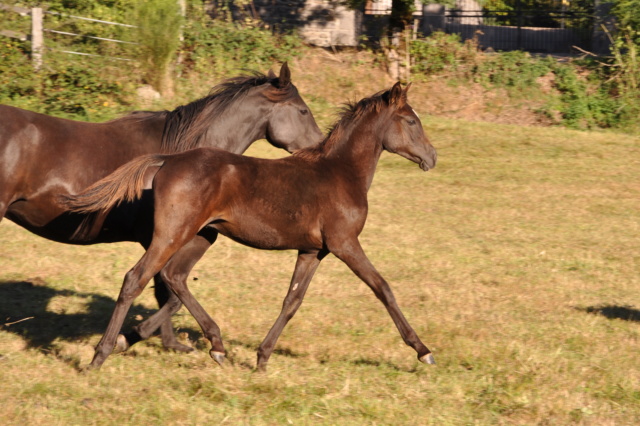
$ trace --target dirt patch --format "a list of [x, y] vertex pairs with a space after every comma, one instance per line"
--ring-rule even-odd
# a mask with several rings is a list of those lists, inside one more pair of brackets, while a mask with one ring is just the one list
[[[487, 89], [479, 83], [468, 82], [455, 86], [445, 77], [431, 77], [426, 80], [415, 79], [410, 94], [411, 103], [419, 112], [431, 115], [468, 120], [532, 126], [539, 125], [550, 125], [551, 121], [537, 111], [542, 106], [542, 102], [515, 98], [502, 89]], [[362, 51], [347, 51], [333, 52], [321, 49], [309, 49], [304, 56], [293, 61], [294, 79], [303, 94], [318, 94], [329, 103], [336, 105], [359, 99], [391, 86], [394, 82], [387, 73], [378, 57], [370, 52]], [[552, 79], [543, 81], [545, 87], [553, 84]]]

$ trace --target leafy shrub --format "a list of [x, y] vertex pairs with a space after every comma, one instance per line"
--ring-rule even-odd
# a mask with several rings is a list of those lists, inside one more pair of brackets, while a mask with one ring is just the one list
[[526, 52], [518, 51], [510, 51], [488, 56], [477, 62], [477, 64], [472, 70], [472, 74], [475, 81], [494, 84], [499, 87], [513, 88], [523, 90], [538, 86], [536, 80], [552, 71], [555, 64], [555, 60], [549, 57], [545, 58], [534, 58]]
[[412, 59], [412, 69], [413, 73], [431, 74], [445, 72], [458, 72], [461, 66], [469, 65], [476, 56], [477, 48], [471, 41], [465, 44], [461, 43], [459, 35], [455, 34], [447, 34], [443, 32], [436, 32], [429, 37], [418, 39], [411, 42], [410, 47], [410, 52]]
[[37, 94], [37, 89], [33, 77], [33, 67], [23, 43], [7, 39], [3, 39], [0, 45], [0, 102], [12, 101], [22, 97], [33, 96]]
[[118, 110], [118, 106], [127, 104], [128, 85], [118, 82], [118, 72], [104, 72], [110, 68], [99, 61], [83, 62], [64, 56], [49, 54], [44, 68], [38, 72], [34, 72], [32, 64], [24, 45], [19, 42], [11, 41], [0, 44], [0, 103], [7, 103], [47, 114], [87, 120], [102, 117], [111, 118]]
[[299, 54], [302, 44], [299, 38], [292, 35], [274, 35], [268, 30], [250, 25], [244, 25], [219, 19], [213, 20], [203, 16], [201, 19], [188, 21], [185, 28], [184, 53], [196, 72], [213, 72], [221, 74], [243, 69], [262, 69], [276, 61], [286, 61]]

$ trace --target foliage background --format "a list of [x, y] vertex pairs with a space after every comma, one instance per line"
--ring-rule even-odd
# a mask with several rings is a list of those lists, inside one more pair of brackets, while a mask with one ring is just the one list
[[[155, 46], [165, 47], [165, 68], [148, 53], [156, 50], [132, 45], [117, 45], [79, 37], [53, 36], [47, 39], [46, 63], [42, 72], [34, 73], [29, 64], [29, 44], [4, 38], [0, 44], [0, 68], [1, 74], [0, 101], [46, 113], [81, 119], [96, 120], [110, 118], [127, 110], [143, 107], [135, 89], [147, 83], [164, 92], [166, 102], [170, 99], [174, 86], [179, 93], [193, 92], [202, 93], [202, 76], [218, 78], [248, 69], [265, 69], [275, 62], [290, 60], [308, 50], [294, 34], [275, 34], [255, 20], [231, 21], [225, 13], [212, 20], [201, 1], [188, 1], [187, 14], [182, 31], [183, 41], [174, 49], [160, 37], [166, 33], [161, 24], [152, 31], [157, 36], [143, 36], [135, 29], [104, 25], [47, 14], [47, 26], [65, 31], [135, 42], [141, 39], [155, 40]], [[518, 99], [524, 91], [528, 97], [542, 99], [538, 112], [547, 122], [577, 128], [615, 128], [634, 133], [638, 128], [637, 117], [640, 112], [640, 69], [638, 57], [638, 26], [640, 21], [638, 0], [618, 0], [612, 9], [618, 19], [619, 30], [615, 33], [612, 55], [604, 58], [584, 57], [565, 62], [532, 56], [522, 52], [511, 52], [485, 56], [472, 40], [462, 44], [456, 35], [437, 34], [413, 41], [410, 46], [413, 80], [444, 79], [455, 86], [478, 82], [489, 90], [506, 89], [509, 96]], [[46, 3], [48, 10], [118, 22], [139, 23], [146, 28], [154, 28], [135, 13], [138, 2], [129, 0], [99, 1], [77, 0], [59, 0]], [[55, 51], [63, 48], [136, 61], [126, 63], [95, 57], [85, 60]], [[0, 15], [9, 29], [26, 31], [28, 19], [0, 11]], [[540, 79], [552, 79], [554, 91], [542, 93]], [[373, 50], [382, 68], [385, 64], [384, 56]], [[38, 4], [35, 0], [18, 3], [25, 6]], [[144, 2], [145, 7], [152, 7], [154, 2]], [[162, 3], [173, 0], [153, 0]]]
[[[141, 256], [141, 248], [129, 243], [83, 247], [62, 245], [37, 238], [4, 219], [0, 224], [0, 414], [3, 424], [493, 424], [635, 425], [640, 423], [639, 312], [640, 289], [638, 165], [640, 161], [640, 140], [632, 134], [637, 116], [625, 115], [633, 102], [633, 45], [619, 37], [619, 50], [609, 58], [585, 58], [564, 63], [517, 52], [484, 56], [472, 43], [461, 44], [455, 37], [439, 34], [412, 44], [416, 82], [408, 94], [439, 154], [439, 166], [425, 175], [401, 157], [383, 154], [371, 191], [369, 218], [361, 240], [373, 262], [391, 284], [402, 309], [426, 343], [436, 352], [437, 367], [421, 366], [401, 340], [380, 303], [348, 269], [331, 257], [324, 261], [299, 312], [283, 334], [266, 375], [254, 374], [255, 349], [276, 317], [293, 267], [293, 253], [254, 251], [221, 238], [190, 275], [190, 288], [221, 325], [231, 363], [219, 370], [207, 356], [207, 346], [191, 316], [183, 310], [174, 318], [182, 340], [197, 350], [191, 355], [164, 352], [155, 337], [124, 354], [110, 357], [100, 372], [82, 373], [102, 332], [124, 273]], [[257, 23], [212, 22], [197, 2], [191, 2], [174, 75], [175, 95], [145, 105], [135, 91], [148, 81], [136, 64], [49, 54], [42, 72], [33, 73], [27, 43], [0, 39], [0, 102], [60, 116], [98, 121], [138, 108], [173, 108], [205, 94], [219, 79], [250, 69], [265, 71], [289, 59], [295, 82], [323, 128], [331, 124], [339, 102], [366, 96], [392, 84], [383, 74], [384, 59], [374, 50], [363, 49], [349, 56], [305, 47], [293, 34], [274, 36]], [[532, 127], [445, 119], [432, 104], [443, 87], [464, 90], [479, 86], [486, 97], [496, 93], [505, 104], [499, 114], [508, 115], [519, 100], [538, 105], [538, 113], [556, 126]], [[128, 15], [109, 6], [127, 9], [133, 2], [50, 2], [59, 9], [125, 23]], [[133, 307], [126, 328], [155, 311], [152, 292], [147, 289]], [[73, 41], [78, 49], [134, 56], [134, 49]], [[104, 28], [61, 18], [56, 24], [113, 36]], [[284, 155], [258, 143], [247, 154], [271, 158]], [[14, 16], [8, 22], [18, 28], [25, 23]], [[123, 28], [119, 37], [133, 36]]]

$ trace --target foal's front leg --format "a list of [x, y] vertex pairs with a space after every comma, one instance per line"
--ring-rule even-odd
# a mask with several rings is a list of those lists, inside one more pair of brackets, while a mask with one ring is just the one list
[[324, 251], [303, 252], [299, 252], [294, 272], [291, 281], [289, 289], [283, 303], [282, 309], [276, 321], [259, 347], [257, 357], [257, 369], [261, 371], [265, 371], [269, 359], [275, 346], [276, 342], [282, 331], [288, 322], [294, 315], [300, 306], [310, 282], [320, 262], [329, 252]]
[[435, 364], [434, 358], [431, 352], [421, 341], [402, 313], [388, 284], [371, 263], [364, 252], [357, 238], [339, 238], [338, 241], [328, 242], [329, 250], [342, 261], [360, 278], [371, 288], [376, 296], [384, 305], [394, 322], [406, 344], [416, 350], [419, 360], [424, 363], [431, 364]]

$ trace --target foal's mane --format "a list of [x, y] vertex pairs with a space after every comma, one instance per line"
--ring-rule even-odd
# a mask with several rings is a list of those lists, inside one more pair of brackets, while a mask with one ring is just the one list
[[233, 103], [242, 99], [253, 88], [269, 83], [270, 85], [262, 94], [265, 98], [274, 103], [287, 101], [298, 96], [298, 92], [295, 86], [290, 83], [280, 88], [278, 77], [267, 76], [258, 72], [253, 72], [249, 75], [243, 75], [227, 79], [212, 88], [208, 95], [195, 101], [178, 107], [172, 111], [136, 111], [118, 120], [143, 120], [162, 115], [166, 115], [165, 125], [162, 133], [161, 153], [174, 153], [188, 150], [197, 147], [214, 119], [225, 112]]
[[364, 98], [357, 102], [348, 102], [343, 105], [340, 111], [340, 116], [328, 134], [322, 142], [316, 146], [296, 151], [292, 155], [307, 158], [315, 158], [323, 153], [325, 153], [349, 135], [354, 125], [371, 112], [380, 112], [382, 108], [388, 106], [390, 90], [383, 90], [367, 98]]

